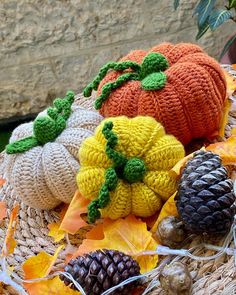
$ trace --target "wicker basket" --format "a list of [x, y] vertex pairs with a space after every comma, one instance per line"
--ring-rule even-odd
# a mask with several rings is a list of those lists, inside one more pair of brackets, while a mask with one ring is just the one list
[[[28, 258], [35, 255], [41, 251], [45, 251], [50, 254], [54, 253], [57, 246], [48, 235], [48, 224], [54, 222], [58, 221], [58, 213], [56, 210], [44, 211], [33, 209], [25, 205], [19, 201], [18, 197], [14, 195], [11, 186], [6, 182], [0, 190], [0, 200], [4, 198], [7, 204], [8, 210], [8, 216], [0, 229], [0, 246], [3, 243], [9, 219], [9, 214], [15, 202], [20, 202], [19, 221], [15, 236], [18, 243], [13, 255], [9, 256], [7, 259], [9, 265], [14, 266], [14, 271], [21, 275], [21, 264]], [[193, 294], [200, 295], [236, 294], [236, 284], [232, 283], [235, 277], [234, 258], [224, 255], [217, 259], [204, 262], [185, 258], [181, 260], [188, 265], [194, 279]], [[76, 103], [88, 109], [93, 109], [93, 103], [94, 99], [85, 100], [82, 96], [76, 96]], [[236, 126], [236, 114], [230, 113], [228, 124], [225, 131], [226, 137], [230, 135], [231, 128]], [[10, 295], [17, 294], [10, 286], [4, 286], [1, 294], [6, 294]], [[155, 288], [147, 294], [153, 295], [162, 294], [162, 290], [158, 285], [158, 280]], [[74, 240], [77, 246], [80, 244], [84, 236], [85, 231], [81, 231], [80, 235], [76, 236]], [[205, 251], [196, 250], [195, 255], [210, 255], [214, 253], [211, 250]], [[190, 247], [201, 243], [204, 237], [195, 237]], [[60, 253], [55, 268], [63, 264], [63, 254]], [[224, 68], [236, 77], [236, 73], [229, 65], [223, 65]], [[207, 241], [221, 246], [223, 240], [219, 241]], [[2, 172], [1, 165], [3, 158], [3, 152], [0, 156], [0, 176]]]

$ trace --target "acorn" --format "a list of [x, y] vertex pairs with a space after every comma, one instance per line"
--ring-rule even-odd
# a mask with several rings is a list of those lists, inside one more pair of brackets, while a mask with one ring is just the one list
[[165, 292], [166, 295], [189, 295], [191, 294], [192, 284], [192, 278], [188, 269], [187, 266], [180, 262], [174, 262], [165, 266], [162, 271], [159, 277], [160, 283], [162, 288]]
[[168, 216], [164, 218], [163, 218], [161, 222], [159, 223], [156, 234], [162, 245], [164, 245], [173, 248], [178, 248], [178, 245], [182, 242], [183, 242], [186, 237], [186, 234], [184, 230], [184, 225], [182, 221], [176, 217], [172, 216]]

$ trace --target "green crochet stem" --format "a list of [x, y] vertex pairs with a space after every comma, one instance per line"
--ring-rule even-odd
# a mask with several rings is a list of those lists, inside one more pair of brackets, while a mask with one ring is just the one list
[[97, 90], [100, 83], [110, 69], [118, 71], [124, 71], [130, 69], [133, 71], [131, 72], [125, 72], [118, 77], [116, 81], [107, 83], [103, 85], [102, 90], [100, 95], [95, 102], [95, 108], [99, 110], [102, 106], [103, 102], [105, 102], [113, 90], [121, 86], [126, 82], [132, 80], [136, 80], [140, 81], [143, 89], [149, 91], [162, 89], [165, 85], [167, 80], [167, 76], [164, 72], [169, 66], [168, 62], [164, 55], [159, 53], [153, 52], [147, 55], [143, 60], [141, 65], [135, 62], [130, 61], [118, 62], [110, 62], [103, 66], [100, 70], [98, 74], [91, 83], [86, 86], [83, 93], [85, 97], [89, 97], [93, 90]]
[[74, 94], [72, 91], [68, 91], [64, 99], [56, 98], [53, 103], [53, 107], [47, 108], [47, 116], [38, 116], [33, 123], [33, 136], [28, 137], [12, 143], [6, 146], [6, 153], [11, 154], [22, 153], [27, 151], [34, 147], [45, 144], [48, 142], [52, 142], [59, 136], [66, 126], [66, 122], [69, 117], [71, 113], [71, 107], [74, 100]]
[[106, 146], [106, 153], [109, 158], [113, 162], [113, 166], [106, 169], [105, 176], [105, 181], [101, 188], [99, 192], [98, 198], [92, 201], [91, 202], [88, 207], [88, 219], [90, 223], [95, 223], [96, 219], [100, 218], [100, 213], [99, 209], [105, 208], [110, 202], [110, 197], [109, 192], [114, 190], [116, 187], [118, 182], [118, 178], [123, 179], [130, 183], [133, 183], [142, 180], [146, 172], [146, 167], [144, 162], [142, 159], [136, 158], [127, 159], [124, 155], [118, 152], [114, 149], [118, 142], [117, 136], [112, 130], [114, 124], [110, 121], [105, 123], [102, 132], [107, 141]]

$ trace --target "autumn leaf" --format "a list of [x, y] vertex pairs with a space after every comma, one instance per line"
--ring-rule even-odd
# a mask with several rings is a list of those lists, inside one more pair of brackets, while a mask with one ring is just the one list
[[28, 282], [27, 284], [25, 283], [24, 285], [28, 285], [24, 287], [27, 289], [29, 295], [73, 295], [77, 295], [81, 294], [77, 291], [74, 291], [68, 287], [60, 280], [58, 276], [57, 276], [52, 279], [44, 280], [37, 282], [29, 284]]
[[87, 213], [87, 207], [90, 201], [82, 196], [78, 190], [77, 190], [64, 217], [61, 224], [59, 229], [69, 233], [71, 234], [75, 234], [79, 229], [88, 225], [81, 217], [82, 214]]
[[165, 203], [162, 208], [156, 221], [154, 225], [151, 230], [152, 233], [156, 233], [157, 229], [158, 226], [162, 219], [168, 216], [178, 216], [178, 213], [175, 200], [175, 197], [177, 193], [176, 191]]
[[227, 87], [227, 92], [228, 96], [231, 96], [234, 92], [236, 89], [236, 79], [225, 70], [223, 70], [225, 76]]
[[[105, 219], [104, 223], [94, 227], [87, 235], [87, 239], [85, 239], [77, 251], [75, 252], [74, 257], [80, 256], [92, 251], [99, 249], [112, 249], [121, 251], [131, 256], [136, 259], [139, 264], [141, 269], [141, 274], [152, 269], [156, 266], [158, 259], [158, 255], [141, 256], [137, 256], [142, 252], [148, 250], [153, 251], [156, 249], [157, 245], [156, 241], [153, 238], [151, 233], [147, 229], [147, 225], [143, 222], [135, 217], [131, 215], [124, 219], [120, 219], [113, 221], [109, 219]], [[97, 235], [97, 228], [99, 233], [97, 237]], [[101, 230], [102, 228], [103, 234], [102, 234]]]
[[226, 99], [224, 106], [223, 114], [221, 120], [219, 127], [219, 131], [218, 135], [223, 138], [225, 133], [225, 128], [228, 122], [228, 117], [232, 102], [228, 99]]
[[23, 263], [22, 268], [24, 272], [24, 276], [26, 280], [29, 280], [37, 278], [41, 278], [47, 276], [50, 272], [57, 258], [59, 253], [65, 245], [60, 245], [56, 250], [53, 256], [48, 254], [45, 252], [41, 252], [35, 256], [33, 256], [29, 258]]
[[18, 218], [19, 205], [17, 204], [13, 209], [10, 215], [10, 218], [7, 231], [6, 233], [6, 237], [3, 244], [2, 252], [2, 256], [8, 256], [8, 255], [13, 253], [17, 243], [16, 244], [16, 240], [14, 238], [14, 234], [16, 229]]
[[48, 227], [50, 231], [49, 230], [48, 236], [49, 236], [53, 237], [54, 241], [54, 242], [58, 242], [62, 240], [63, 238], [64, 240], [65, 235], [65, 231], [60, 229], [60, 224], [58, 223], [50, 223], [52, 224], [48, 224]]
[[4, 201], [0, 201], [0, 224], [2, 220], [7, 217], [6, 204]]
[[214, 153], [218, 154], [221, 157], [223, 165], [235, 165], [236, 163], [236, 136], [230, 136], [226, 141], [214, 143], [207, 146], [206, 150], [211, 151]]
[[177, 162], [176, 164], [169, 172], [175, 179], [179, 179], [186, 164], [193, 156], [194, 153], [192, 153], [186, 156], [182, 159]]
[[6, 182], [5, 179], [1, 178], [0, 179], [0, 187]]
[[[58, 247], [53, 256], [48, 254], [44, 252], [41, 252], [35, 256], [31, 257], [24, 262], [22, 266], [24, 273], [25, 280], [31, 280], [46, 277], [50, 272], [60, 252], [64, 246], [62, 245]], [[60, 280], [58, 276], [57, 276], [52, 279], [47, 279], [35, 282], [25, 283], [24, 282], [24, 286], [28, 292], [29, 295], [54, 295], [52, 294], [63, 295], [65, 294], [70, 295], [79, 294], [78, 292], [74, 293], [70, 288], [65, 286]]]

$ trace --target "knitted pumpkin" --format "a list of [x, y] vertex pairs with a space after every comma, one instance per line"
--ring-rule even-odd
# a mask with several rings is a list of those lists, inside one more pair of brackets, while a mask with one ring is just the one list
[[92, 201], [89, 205], [88, 215], [91, 222], [93, 222], [100, 217], [100, 208], [103, 216], [115, 219], [129, 215], [131, 213], [137, 216], [146, 217], [153, 215], [171, 195], [176, 189], [176, 180], [169, 175], [169, 171], [184, 155], [184, 149], [181, 143], [172, 135], [166, 135], [164, 129], [161, 124], [151, 117], [138, 116], [132, 119], [123, 116], [105, 119], [97, 128], [94, 136], [87, 138], [82, 144], [79, 151], [79, 158], [81, 166], [77, 176], [78, 187], [81, 194]]
[[[101, 68], [100, 72], [96, 78], [84, 89], [84, 96], [90, 96], [93, 89], [98, 91], [95, 105], [96, 109], [100, 109], [100, 113], [106, 117], [125, 115], [129, 117], [134, 117], [138, 115], [148, 115], [154, 117], [157, 121], [162, 123], [168, 133], [172, 134], [178, 138], [184, 145], [192, 140], [190, 139], [210, 136], [218, 130], [223, 111], [223, 107], [226, 96], [226, 84], [224, 76], [219, 64], [214, 59], [210, 57], [197, 45], [184, 43], [174, 45], [170, 43], [164, 43], [153, 47], [150, 51], [138, 50], [133, 51], [118, 62], [110, 62]], [[113, 71], [108, 72], [111, 68]]]
[[47, 209], [55, 207], [61, 202], [69, 203], [71, 200], [76, 190], [76, 174], [80, 166], [77, 157], [77, 151], [82, 141], [87, 137], [92, 135], [95, 128], [100, 122], [102, 118], [98, 113], [86, 110], [81, 107], [73, 105], [74, 94], [69, 91], [64, 99], [55, 99], [54, 106], [43, 112], [38, 115], [34, 122], [26, 123], [21, 125], [14, 130], [9, 143], [6, 147], [6, 153], [4, 161], [7, 180], [9, 181], [17, 195], [28, 205], [35, 208]]

